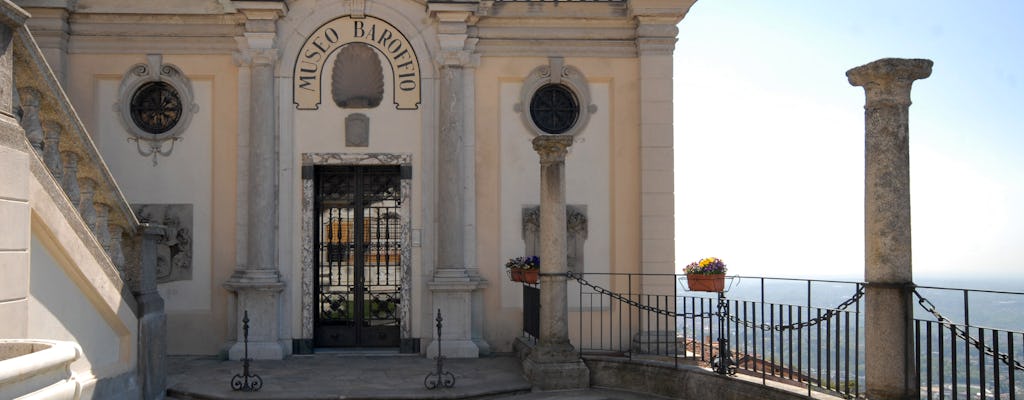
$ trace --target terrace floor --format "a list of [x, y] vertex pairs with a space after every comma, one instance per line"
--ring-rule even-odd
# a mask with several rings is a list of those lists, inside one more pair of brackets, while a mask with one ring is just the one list
[[230, 384], [232, 376], [242, 373], [242, 363], [238, 361], [225, 361], [212, 357], [170, 357], [168, 368], [168, 394], [170, 399], [478, 399], [610, 399], [633, 400], [662, 398], [648, 394], [598, 388], [574, 391], [534, 392], [523, 376], [520, 361], [515, 356], [493, 356], [474, 359], [445, 359], [444, 369], [453, 373], [457, 379], [453, 388], [427, 390], [424, 385], [425, 376], [436, 370], [436, 361], [419, 355], [404, 355], [369, 352], [330, 352], [311, 355], [294, 355], [279, 361], [252, 361], [250, 373], [259, 375], [263, 381], [263, 388], [256, 392], [233, 391]]

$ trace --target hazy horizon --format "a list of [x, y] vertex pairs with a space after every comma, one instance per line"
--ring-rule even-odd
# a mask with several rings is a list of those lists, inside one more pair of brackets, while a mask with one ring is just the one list
[[919, 278], [1012, 277], [1024, 289], [1024, 124], [1024, 91], [1021, 86], [1024, 57], [1020, 43], [1024, 35], [1024, 3], [1005, 0], [967, 4], [950, 0], [893, 2], [878, 0], [843, 3], [795, 0], [782, 3], [748, 0], [698, 1], [681, 23], [674, 58], [677, 271], [693, 260], [710, 256], [720, 257], [730, 266], [729, 274], [798, 277], [863, 276], [864, 90], [849, 84], [844, 72], [883, 57], [926, 58], [934, 61], [932, 77], [914, 82], [909, 118], [914, 272]]

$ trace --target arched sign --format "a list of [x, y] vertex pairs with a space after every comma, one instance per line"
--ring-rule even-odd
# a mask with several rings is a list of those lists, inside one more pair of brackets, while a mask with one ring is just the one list
[[393, 26], [382, 20], [368, 16], [361, 18], [346, 16], [329, 21], [320, 27], [308, 37], [301, 49], [296, 60], [293, 77], [293, 98], [298, 110], [317, 110], [321, 100], [321, 79], [326, 60], [335, 51], [348, 43], [361, 43], [372, 46], [385, 56], [392, 69], [394, 86], [394, 101], [398, 110], [416, 110], [421, 100], [420, 89], [420, 72], [418, 60], [412, 47], [407, 38]]

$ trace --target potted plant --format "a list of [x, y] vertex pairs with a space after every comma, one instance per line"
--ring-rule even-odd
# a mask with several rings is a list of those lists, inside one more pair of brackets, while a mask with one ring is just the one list
[[510, 277], [513, 282], [521, 282], [535, 284], [539, 282], [539, 257], [535, 256], [523, 256], [511, 258], [505, 265]]
[[685, 273], [687, 277], [688, 285], [691, 291], [722, 292], [724, 289], [725, 274], [727, 270], [726, 265], [721, 259], [714, 257], [709, 257], [690, 263], [685, 269]]

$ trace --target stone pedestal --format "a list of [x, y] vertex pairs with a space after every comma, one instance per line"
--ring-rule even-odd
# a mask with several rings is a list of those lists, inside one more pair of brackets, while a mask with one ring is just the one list
[[162, 399], [166, 390], [166, 358], [167, 336], [164, 302], [157, 291], [156, 275], [157, 245], [167, 233], [163, 225], [144, 223], [139, 225], [142, 236], [140, 254], [141, 258], [135, 281], [139, 284], [135, 296], [139, 309], [138, 377], [141, 383], [143, 399]]
[[540, 157], [541, 188], [540, 215], [540, 263], [541, 279], [540, 336], [538, 344], [524, 361], [523, 366], [526, 375], [535, 388], [542, 390], [577, 389], [589, 387], [589, 370], [579, 357], [569, 340], [567, 298], [566, 210], [565, 199], [565, 157], [573, 141], [572, 136], [542, 135], [533, 139], [533, 145]]
[[865, 348], [866, 394], [869, 399], [915, 399], [919, 397], [918, 375], [915, 360], [913, 321], [911, 242], [911, 214], [909, 176], [909, 132], [908, 127], [911, 86], [914, 80], [930, 77], [932, 61], [921, 59], [882, 59], [847, 71], [850, 84], [864, 87], [866, 95], [865, 114], [866, 151], [865, 164], [865, 279], [867, 286], [865, 297]]
[[[427, 284], [432, 293], [434, 308], [431, 312], [434, 316], [439, 308], [443, 319], [442, 337], [437, 337], [437, 330], [433, 330], [433, 339], [426, 349], [427, 358], [437, 356], [440, 350], [443, 356], [450, 358], [478, 358], [482, 350], [474, 341], [472, 335], [473, 293], [484, 286], [483, 282], [472, 279], [464, 270], [452, 269], [446, 269], [437, 271], [433, 281]], [[439, 346], [438, 339], [443, 341]]]
[[237, 294], [236, 341], [229, 349], [229, 359], [238, 360], [244, 358], [244, 335], [242, 317], [247, 310], [249, 318], [248, 355], [249, 359], [266, 360], [278, 360], [283, 358], [287, 353], [278, 336], [278, 324], [279, 318], [278, 307], [279, 295], [285, 285], [279, 281], [277, 271], [265, 270], [238, 270], [224, 286]]

